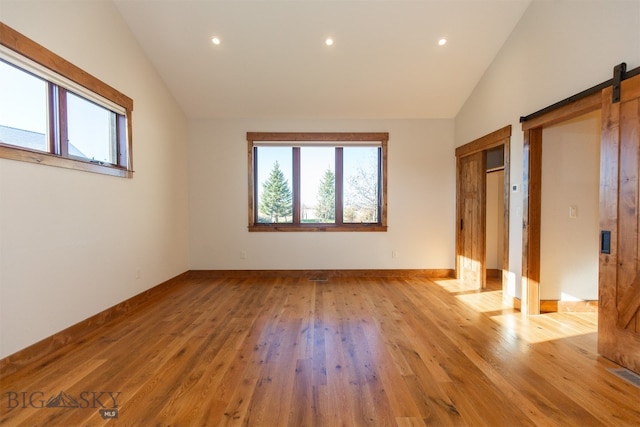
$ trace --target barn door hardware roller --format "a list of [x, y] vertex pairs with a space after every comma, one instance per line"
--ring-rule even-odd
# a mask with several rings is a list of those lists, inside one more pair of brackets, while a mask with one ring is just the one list
[[612, 83], [613, 91], [612, 99], [612, 103], [616, 103], [620, 102], [620, 91], [621, 83], [625, 78], [626, 68], [626, 64], [624, 62], [614, 67], [614, 75]]

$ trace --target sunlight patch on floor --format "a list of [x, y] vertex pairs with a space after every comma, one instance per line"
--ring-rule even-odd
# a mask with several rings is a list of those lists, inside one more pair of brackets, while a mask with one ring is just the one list
[[490, 316], [491, 319], [502, 326], [514, 331], [521, 339], [525, 340], [529, 343], [537, 343], [568, 338], [588, 334], [597, 333], [597, 313], [550, 313], [541, 315], [527, 316], [520, 313], [508, 314]]
[[460, 280], [452, 279], [443, 279], [439, 280], [434, 280], [432, 281], [441, 287], [451, 293], [470, 291], [477, 290], [470, 284]]
[[478, 290], [472, 285], [453, 279], [433, 281], [439, 286], [451, 293], [460, 301], [477, 312], [486, 314], [492, 320], [519, 339], [531, 344], [589, 334], [597, 334], [597, 312], [548, 313], [540, 315], [527, 316], [503, 304], [502, 291], [492, 290]]
[[507, 307], [503, 305], [502, 298], [502, 291], [484, 291], [482, 292], [476, 291], [473, 293], [467, 293], [456, 295], [456, 299], [461, 301], [473, 309], [478, 312], [490, 312], [499, 311]]

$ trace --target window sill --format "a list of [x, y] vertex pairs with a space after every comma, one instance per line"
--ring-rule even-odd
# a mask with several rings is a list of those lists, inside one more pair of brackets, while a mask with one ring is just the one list
[[305, 224], [301, 225], [281, 224], [262, 224], [258, 225], [250, 225], [247, 229], [251, 232], [387, 232], [387, 225], [369, 224], [349, 224], [345, 225], [325, 224]]
[[111, 165], [102, 165], [80, 160], [73, 159], [62, 157], [48, 153], [11, 146], [0, 143], [0, 158], [15, 160], [31, 163], [40, 164], [82, 171], [102, 174], [126, 178], [133, 178], [133, 171], [123, 168]]

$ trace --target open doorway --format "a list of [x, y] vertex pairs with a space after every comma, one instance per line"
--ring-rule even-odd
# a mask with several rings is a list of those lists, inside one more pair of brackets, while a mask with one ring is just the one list
[[462, 146], [456, 149], [457, 168], [456, 213], [457, 217], [456, 240], [456, 278], [472, 283], [478, 289], [486, 288], [488, 284], [492, 287], [506, 291], [508, 270], [509, 210], [509, 166], [511, 125]]
[[601, 111], [597, 110], [544, 128], [542, 134], [542, 190], [541, 195], [540, 312], [573, 311], [597, 310], [598, 290], [599, 221], [600, 154], [601, 128]]
[[486, 234], [485, 238], [486, 256], [486, 274], [485, 287], [488, 289], [502, 289], [502, 273], [504, 262], [504, 235], [505, 229], [504, 225], [505, 217], [504, 219], [505, 199], [504, 194], [505, 190], [504, 159], [504, 145], [500, 145], [486, 150], [486, 195], [485, 199], [486, 213]]
[[[523, 223], [523, 258], [522, 267], [523, 285], [521, 305], [523, 312], [527, 314], [539, 314], [541, 310], [542, 239], [542, 230], [543, 164], [543, 140], [552, 136], [554, 127], [560, 130], [559, 135], [569, 135], [561, 130], [582, 121], [581, 117], [592, 117], [601, 110], [602, 99], [600, 93], [595, 92], [571, 103], [559, 107], [533, 118], [523, 121], [524, 140]], [[568, 220], [589, 208], [583, 203], [585, 208], [579, 210], [578, 202], [565, 203], [569, 197], [565, 194], [558, 209], [563, 213], [557, 215]], [[544, 311], [557, 311], [547, 304], [555, 304], [562, 299], [562, 295], [555, 303], [553, 299], [542, 299]], [[546, 248], [552, 248], [551, 255], [559, 248], [553, 246], [553, 239], [562, 239], [551, 231], [548, 235], [553, 236], [551, 241], [547, 238]], [[556, 178], [547, 179], [545, 188], [554, 190], [557, 185]], [[566, 157], [568, 162], [572, 162], [570, 155], [554, 153], [555, 157]], [[564, 173], [563, 166], [551, 167], [560, 173]], [[581, 169], [574, 162], [571, 170]], [[550, 298], [545, 287], [543, 298]], [[548, 211], [545, 215], [548, 219], [554, 214]], [[569, 181], [573, 178], [567, 175], [563, 180]], [[554, 144], [548, 144], [547, 152]], [[560, 149], [567, 146], [560, 144]], [[587, 305], [587, 300], [581, 304]]]

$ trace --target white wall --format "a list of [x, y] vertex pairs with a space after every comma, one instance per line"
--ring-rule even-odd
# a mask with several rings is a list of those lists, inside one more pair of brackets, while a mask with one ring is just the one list
[[[192, 269], [419, 269], [454, 268], [455, 177], [455, 161], [453, 143], [453, 120], [378, 120], [346, 121], [337, 120], [311, 121], [207, 120], [190, 122], [189, 153], [190, 252]], [[327, 132], [332, 131], [389, 132], [388, 157], [388, 232], [288, 232], [284, 233], [248, 232], [247, 169], [247, 131]], [[240, 251], [246, 251], [246, 259], [240, 259]], [[397, 258], [392, 258], [392, 250], [397, 251]]]
[[[598, 300], [599, 232], [599, 185], [600, 137], [601, 115], [598, 111], [543, 130], [542, 169], [541, 226], [541, 285], [540, 299], [545, 300]], [[575, 207], [575, 217], [570, 216], [570, 207]]]
[[[513, 125], [513, 135], [511, 139], [511, 184], [521, 186], [523, 173], [523, 140], [519, 117], [527, 115], [558, 101], [611, 78], [614, 65], [626, 62], [629, 69], [640, 66], [640, 1], [634, 0], [538, 1], [534, 0], [455, 119], [455, 145], [459, 146], [509, 124]], [[511, 295], [521, 297], [522, 231], [522, 192], [511, 193], [509, 260], [510, 279], [509, 290]]]
[[504, 170], [487, 173], [486, 180], [486, 268], [502, 270], [503, 266], [504, 236]]
[[11, 354], [174, 276], [188, 270], [187, 130], [186, 119], [147, 60], [111, 2], [85, 1], [16, 1], [0, 0], [0, 20], [134, 99], [133, 130], [134, 179], [127, 179], [0, 159], [0, 358]]

